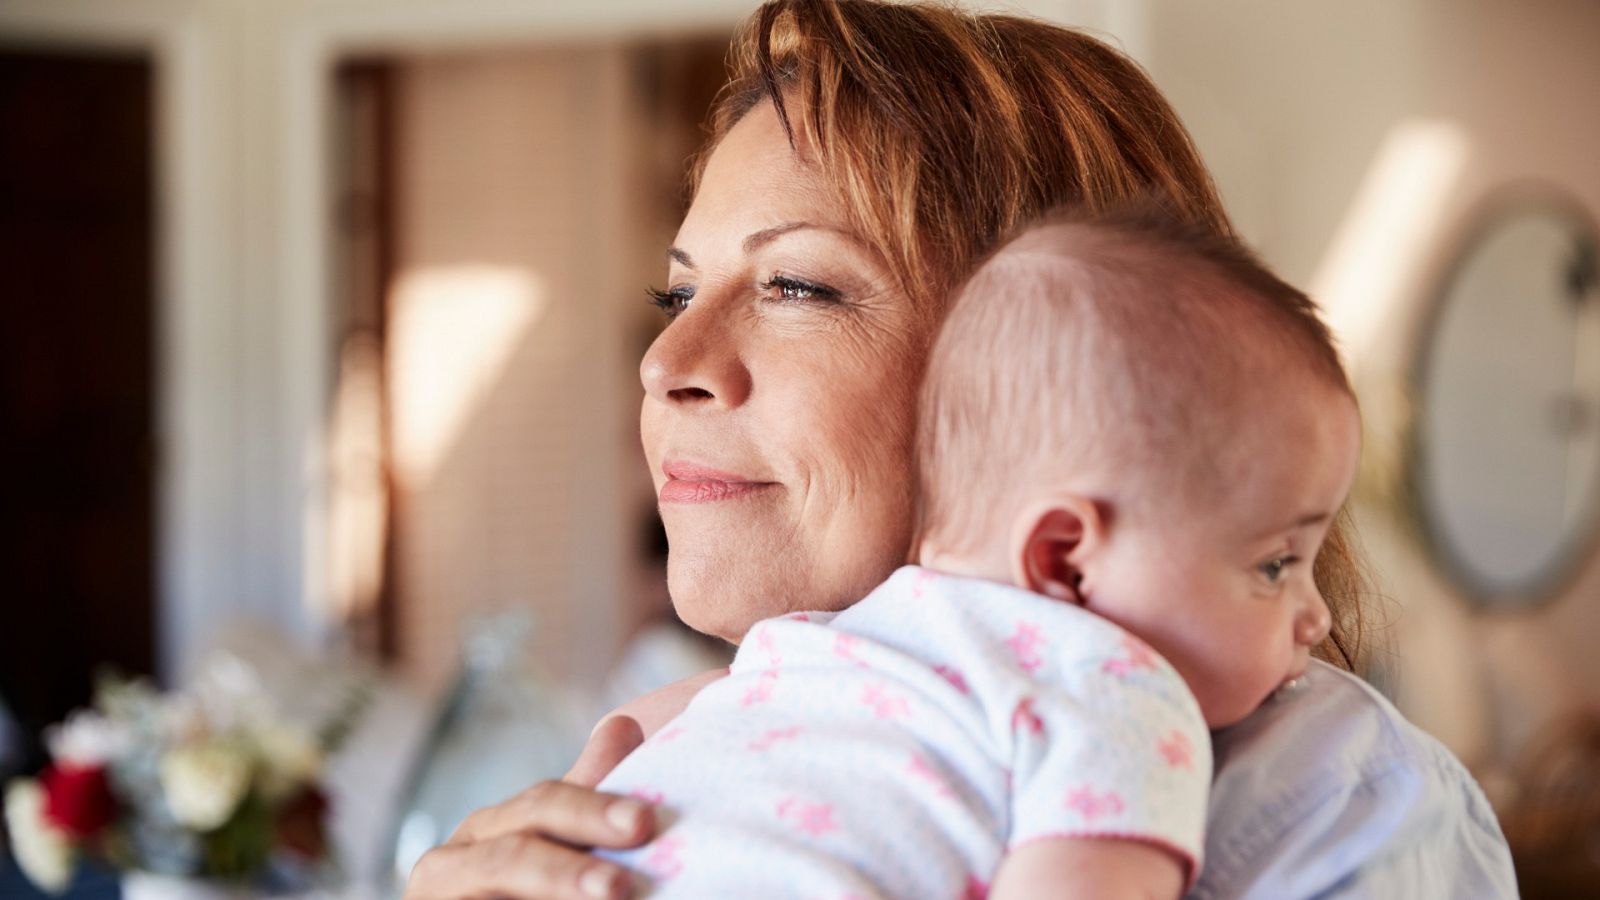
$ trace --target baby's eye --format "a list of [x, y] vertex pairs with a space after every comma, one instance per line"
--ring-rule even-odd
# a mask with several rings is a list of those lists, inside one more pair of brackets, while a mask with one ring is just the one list
[[1289, 568], [1299, 561], [1298, 557], [1288, 555], [1275, 558], [1258, 566], [1258, 569], [1269, 582], [1275, 584], [1280, 582]]
[[665, 290], [647, 286], [646, 292], [651, 299], [651, 303], [663, 312], [667, 319], [671, 321], [686, 310], [693, 298], [694, 290], [688, 287], [676, 287]]

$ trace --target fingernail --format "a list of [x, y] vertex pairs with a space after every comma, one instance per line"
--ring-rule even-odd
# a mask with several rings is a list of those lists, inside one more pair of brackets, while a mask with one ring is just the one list
[[623, 799], [612, 802], [608, 807], [606, 813], [606, 818], [617, 830], [630, 834], [634, 833], [638, 830], [644, 810], [643, 806], [640, 802], [629, 799]]
[[580, 890], [587, 896], [601, 900], [608, 900], [616, 895], [621, 871], [609, 865], [600, 865], [589, 868], [581, 875], [579, 883]]

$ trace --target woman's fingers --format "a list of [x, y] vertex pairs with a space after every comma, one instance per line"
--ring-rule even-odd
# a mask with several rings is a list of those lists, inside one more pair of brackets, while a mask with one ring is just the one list
[[458, 827], [447, 843], [475, 843], [515, 834], [537, 835], [565, 844], [583, 847], [598, 846], [620, 848], [636, 846], [647, 839], [654, 831], [654, 811], [646, 804], [636, 799], [597, 792], [589, 788], [558, 781], [545, 781], [536, 784], [503, 803], [475, 811]]
[[616, 715], [597, 728], [566, 781], [543, 781], [500, 804], [473, 812], [444, 845], [425, 854], [412, 871], [405, 894], [406, 900], [459, 900], [506, 897], [522, 900], [564, 900], [570, 898], [622, 898], [631, 896], [631, 884], [624, 869], [574, 848], [639, 846], [654, 833], [654, 810], [636, 799], [597, 792], [591, 787], [643, 740], [642, 730], [634, 719]]
[[623, 900], [631, 895], [631, 884], [625, 869], [535, 835], [512, 833], [481, 841], [449, 843], [427, 852], [412, 869], [403, 900], [475, 900], [491, 898], [513, 898], [517, 900]]
[[569, 783], [587, 787], [594, 787], [624, 758], [643, 743], [644, 737], [641, 726], [634, 718], [624, 715], [613, 715], [602, 721], [592, 733], [583, 751], [563, 780]]

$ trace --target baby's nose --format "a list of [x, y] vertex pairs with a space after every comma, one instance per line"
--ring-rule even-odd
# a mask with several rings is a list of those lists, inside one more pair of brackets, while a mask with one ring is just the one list
[[1309, 647], [1314, 647], [1322, 642], [1329, 634], [1331, 627], [1331, 614], [1326, 602], [1319, 591], [1311, 590], [1301, 606], [1294, 623], [1295, 639], [1298, 644]]

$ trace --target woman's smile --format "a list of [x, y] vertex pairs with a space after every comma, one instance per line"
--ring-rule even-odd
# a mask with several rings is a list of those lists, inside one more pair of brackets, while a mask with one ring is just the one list
[[778, 486], [776, 482], [760, 481], [712, 468], [698, 463], [679, 460], [666, 460], [661, 468], [666, 480], [660, 488], [659, 499], [661, 503], [707, 503], [743, 497]]

